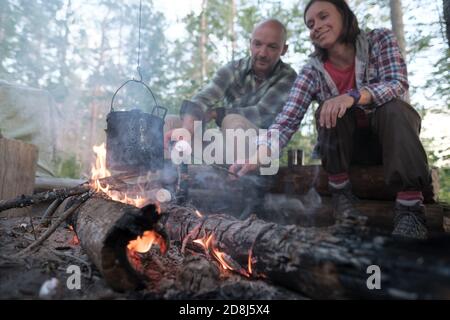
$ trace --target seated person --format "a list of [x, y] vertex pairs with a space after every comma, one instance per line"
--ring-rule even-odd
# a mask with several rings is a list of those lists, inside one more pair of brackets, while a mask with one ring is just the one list
[[286, 101], [291, 87], [296, 77], [296, 72], [287, 64], [281, 61], [280, 57], [284, 55], [289, 47], [286, 43], [287, 34], [285, 26], [276, 19], [268, 19], [255, 26], [250, 39], [250, 49], [251, 55], [245, 58], [231, 62], [219, 69], [212, 80], [189, 101], [185, 100], [180, 111], [180, 118], [173, 116], [166, 117], [164, 143], [166, 150], [174, 130], [181, 127], [193, 134], [194, 121], [201, 121], [205, 124], [211, 120], [215, 120], [216, 124], [223, 130], [228, 129], [267, 129], [281, 110]]

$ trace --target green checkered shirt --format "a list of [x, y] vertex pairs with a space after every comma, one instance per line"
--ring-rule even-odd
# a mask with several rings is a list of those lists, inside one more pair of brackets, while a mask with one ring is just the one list
[[226, 114], [239, 114], [244, 116], [255, 125], [260, 128], [268, 128], [272, 123], [277, 115], [281, 111], [287, 100], [291, 88], [296, 78], [296, 73], [289, 65], [282, 62], [281, 60], [277, 63], [269, 77], [262, 82], [258, 88], [252, 68], [251, 57], [247, 57], [236, 61], [231, 62], [219, 69], [212, 80], [192, 98], [192, 101], [201, 106], [204, 111], [211, 108], [223, 108], [221, 114], [222, 119], [217, 119], [219, 124]]

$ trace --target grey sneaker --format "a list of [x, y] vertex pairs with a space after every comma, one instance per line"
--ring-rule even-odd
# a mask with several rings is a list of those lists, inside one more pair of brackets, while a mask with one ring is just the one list
[[351, 192], [351, 183], [348, 183], [344, 188], [340, 189], [335, 188], [329, 185], [329, 189], [331, 193], [332, 197], [333, 214], [337, 218], [344, 218], [361, 216], [361, 212], [353, 206], [360, 200]]
[[425, 207], [420, 203], [415, 204], [417, 205], [409, 206], [403, 205], [397, 202], [396, 201], [394, 209], [394, 229], [392, 233], [393, 236], [398, 236], [406, 238], [419, 239], [427, 239], [428, 233], [426, 224], [425, 211]]

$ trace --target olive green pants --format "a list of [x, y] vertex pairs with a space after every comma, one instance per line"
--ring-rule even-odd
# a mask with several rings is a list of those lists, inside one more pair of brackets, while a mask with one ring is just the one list
[[419, 138], [421, 123], [420, 115], [408, 104], [398, 99], [394, 99], [384, 105], [377, 108], [374, 112], [369, 114], [369, 128], [357, 128], [355, 112], [351, 109], [340, 119], [338, 119], [336, 127], [329, 129], [319, 126], [320, 106], [316, 112], [316, 122], [319, 136], [318, 140], [323, 167], [330, 174], [336, 174], [348, 172], [350, 165], [383, 165], [385, 182], [390, 189], [396, 192], [409, 190], [420, 191], [429, 184], [431, 179], [425, 151]]

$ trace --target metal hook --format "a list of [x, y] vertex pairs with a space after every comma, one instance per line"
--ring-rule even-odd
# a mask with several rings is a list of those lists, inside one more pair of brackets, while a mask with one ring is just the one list
[[142, 82], [143, 82], [143, 79], [140, 66], [137, 66], [137, 71], [139, 76], [139, 80], [137, 81]]

